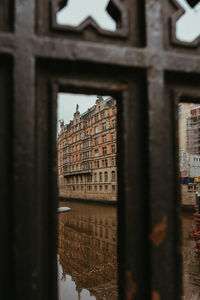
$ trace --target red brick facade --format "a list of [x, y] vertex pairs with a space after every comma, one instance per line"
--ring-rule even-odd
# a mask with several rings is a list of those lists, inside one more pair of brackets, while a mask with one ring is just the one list
[[90, 108], [85, 113], [81, 114], [79, 113], [78, 106], [73, 119], [68, 125], [61, 122], [61, 131], [57, 139], [58, 155], [58, 181], [59, 195], [68, 198], [76, 198], [96, 200], [117, 200], [117, 170], [116, 165], [117, 143], [116, 129], [117, 123], [117, 111], [116, 100], [111, 97], [104, 99], [101, 97], [97, 97], [96, 104]]

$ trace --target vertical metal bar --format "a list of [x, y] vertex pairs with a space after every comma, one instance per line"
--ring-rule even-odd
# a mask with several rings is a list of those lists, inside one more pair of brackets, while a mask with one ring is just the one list
[[[31, 34], [35, 33], [34, 32], [35, 18], [35, 1], [31, 0], [25, 0], [27, 1], [21, 0], [15, 0], [15, 32], [17, 36], [25, 37], [30, 38]], [[25, 51], [25, 47], [28, 45], [24, 45], [24, 49]]]
[[173, 161], [173, 147], [172, 128], [171, 123], [173, 123], [172, 116], [169, 109], [170, 101], [165, 96], [163, 71], [156, 69], [152, 69], [148, 71], [148, 87], [149, 109], [149, 167], [150, 189], [150, 228], [151, 232], [150, 236], [151, 244], [151, 279], [152, 295], [153, 299], [176, 299], [177, 281], [177, 276], [176, 260], [177, 256], [176, 241], [178, 230], [176, 226], [176, 212], [175, 207], [177, 202], [175, 200], [176, 194], [174, 181], [175, 179]]
[[146, 27], [147, 45], [149, 50], [150, 50], [154, 49], [156, 53], [156, 56], [158, 56], [163, 47], [163, 31], [162, 12], [163, 5], [162, 4], [162, 0], [147, 0], [145, 5], [146, 13]]
[[0, 269], [0, 299], [10, 299], [11, 295], [10, 282], [12, 281], [13, 267], [13, 247], [12, 243], [13, 219], [12, 221], [13, 213], [13, 197], [12, 192], [13, 186], [13, 182], [12, 178], [13, 172], [12, 142], [13, 138], [13, 110], [12, 101], [13, 97], [12, 80], [12, 66], [10, 57], [2, 56], [0, 59], [0, 97], [1, 101], [0, 116], [0, 139], [1, 143], [0, 148], [0, 163], [1, 167], [0, 178], [0, 241], [1, 244], [0, 251], [1, 266]]
[[35, 97], [34, 87], [35, 79], [35, 72], [34, 59], [31, 52], [30, 38], [34, 31], [34, 9], [35, 1], [29, 0], [15, 0], [15, 34], [18, 42], [15, 54], [14, 73], [14, 163], [14, 227], [15, 271], [15, 299], [35, 299], [36, 284], [35, 280], [36, 276], [36, 271], [34, 267], [34, 255], [36, 246], [34, 242], [34, 216], [35, 170]]
[[[124, 149], [119, 152], [120, 155], [124, 154], [122, 167], [120, 157], [118, 158], [120, 162], [120, 171], [119, 178], [120, 182], [119, 219], [119, 249], [119, 257], [121, 287], [120, 291], [122, 299], [149, 299], [149, 262], [148, 225], [148, 204], [147, 195], [148, 191], [147, 174], [147, 112], [146, 114], [147, 106], [145, 87], [145, 74], [136, 74], [135, 82], [129, 85], [130, 90], [124, 93], [123, 110], [123, 129]], [[125, 285], [124, 291], [121, 291], [122, 286]], [[124, 280], [121, 276], [123, 270]], [[123, 170], [123, 179], [122, 177]]]
[[14, 82], [14, 98], [15, 96], [14, 109], [15, 114], [14, 119], [14, 227], [15, 231], [14, 236], [15, 262], [15, 299], [34, 299], [33, 295], [35, 288], [34, 279], [35, 273], [32, 268], [34, 253], [34, 236], [33, 232], [34, 212], [34, 191], [35, 193], [34, 182], [35, 165], [34, 158], [34, 145], [35, 141], [34, 122], [35, 117], [34, 114], [34, 61], [29, 52], [25, 54], [22, 48], [15, 53]]

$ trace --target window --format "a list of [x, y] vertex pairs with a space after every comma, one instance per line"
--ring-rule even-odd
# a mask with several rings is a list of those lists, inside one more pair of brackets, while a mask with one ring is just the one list
[[111, 140], [114, 141], [115, 139], [115, 133], [113, 133], [115, 132], [111, 133]]
[[99, 188], [100, 190], [101, 191], [102, 191], [102, 187], [101, 184]]
[[87, 181], [90, 182], [92, 182], [92, 175], [88, 175], [87, 177]]
[[109, 166], [108, 165], [108, 161], [109, 160], [105, 159], [105, 167]]
[[115, 192], [115, 185], [112, 185], [112, 192]]
[[106, 155], [107, 153], [107, 147], [103, 147], [102, 149], [103, 151], [103, 155]]
[[94, 173], [94, 181], [97, 182], [97, 173]]
[[102, 130], [106, 130], [106, 123], [103, 123], [102, 126]]
[[115, 128], [116, 126], [116, 120], [114, 120], [116, 119], [112, 120], [112, 127]]
[[102, 142], [105, 143], [106, 141], [106, 135], [102, 136]]
[[111, 160], [111, 166], [115, 166], [115, 159], [113, 157]]
[[103, 235], [103, 229], [104, 228], [100, 227], [100, 237], [104, 236]]
[[115, 181], [115, 171], [112, 171], [111, 175], [112, 174], [111, 180], [114, 181]]
[[112, 231], [112, 237], [113, 241], [116, 241], [116, 231]]
[[115, 112], [115, 108], [112, 109], [112, 113], [114, 116]]
[[115, 145], [112, 145], [111, 148], [111, 152], [114, 153], [115, 153]]
[[108, 172], [105, 172], [104, 175], [104, 181], [107, 182], [108, 180]]
[[95, 186], [95, 191], [97, 191], [97, 186]]
[[104, 167], [105, 163], [104, 159], [103, 161], [102, 159], [102, 167]]
[[193, 190], [193, 186], [188, 186], [188, 191], [192, 191]]
[[102, 182], [103, 178], [102, 177], [102, 173], [100, 171], [99, 176], [99, 182]]
[[98, 138], [95, 138], [95, 145], [98, 145]]
[[96, 149], [95, 152], [95, 156], [96, 158], [99, 154], [98, 149]]
[[98, 133], [98, 126], [96, 126], [95, 129], [95, 133]]
[[105, 238], [108, 239], [108, 228], [106, 226], [105, 233]]
[[99, 168], [99, 161], [97, 161], [97, 168]]

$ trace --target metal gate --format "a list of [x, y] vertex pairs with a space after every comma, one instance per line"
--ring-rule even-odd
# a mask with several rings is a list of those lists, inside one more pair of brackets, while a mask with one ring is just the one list
[[181, 272], [180, 241], [177, 152], [176, 108], [179, 101], [199, 102], [200, 80], [199, 38], [190, 44], [183, 43], [177, 40], [175, 30], [176, 19], [184, 12], [175, 0], [110, 0], [107, 11], [117, 24], [117, 29], [112, 33], [101, 29], [90, 17], [77, 27], [63, 26], [56, 24], [56, 13], [66, 5], [68, 1], [54, 0], [1, 0], [0, 7], [0, 79], [1, 115], [0, 119], [1, 203], [0, 215], [1, 225], [1, 266], [0, 271], [1, 299], [21, 299], [57, 300], [56, 227], [57, 220], [56, 179], [56, 96], [58, 91], [65, 92], [94, 93], [113, 95], [118, 101], [119, 110], [118, 147], [118, 161], [119, 195], [118, 214], [119, 218], [118, 241], [120, 299], [180, 299], [181, 291]]

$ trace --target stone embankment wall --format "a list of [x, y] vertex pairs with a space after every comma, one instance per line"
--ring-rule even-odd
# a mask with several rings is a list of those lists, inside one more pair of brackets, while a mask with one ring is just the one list
[[96, 193], [93, 191], [70, 191], [66, 190], [66, 186], [65, 188], [64, 186], [59, 189], [59, 197], [63, 197], [66, 198], [71, 199], [96, 200], [113, 201], [117, 201], [117, 196], [116, 192], [114, 193], [108, 192]]

